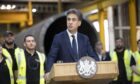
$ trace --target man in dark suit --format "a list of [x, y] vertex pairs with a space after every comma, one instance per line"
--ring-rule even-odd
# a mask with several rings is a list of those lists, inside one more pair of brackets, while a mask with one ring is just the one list
[[98, 59], [95, 61], [110, 61], [111, 59], [109, 53], [110, 52], [106, 52], [103, 50], [103, 46], [101, 42], [102, 41], [98, 41], [95, 43], [95, 47], [94, 56]]
[[54, 63], [59, 60], [63, 61], [64, 62], [76, 62], [83, 56], [92, 56], [94, 59], [93, 55], [93, 51], [88, 38], [87, 36], [78, 32], [78, 28], [81, 24], [82, 19], [82, 15], [80, 11], [75, 9], [71, 9], [69, 10], [68, 10], [66, 18], [67, 20], [67, 30], [64, 31], [56, 35], [55, 36], [53, 40], [53, 41], [50, 52], [49, 53], [47, 59], [47, 72], [49, 72], [53, 64]]

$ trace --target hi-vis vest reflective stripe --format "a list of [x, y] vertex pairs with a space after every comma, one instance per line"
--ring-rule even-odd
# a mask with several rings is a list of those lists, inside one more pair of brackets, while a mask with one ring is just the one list
[[11, 60], [8, 58], [7, 57], [6, 62], [7, 66], [9, 71], [11, 84], [14, 84], [14, 78], [12, 68]]
[[[17, 49], [16, 52], [16, 59], [18, 67], [18, 77], [16, 82], [18, 83], [16, 84], [26, 84], [26, 61], [25, 57], [24, 50], [20, 49]], [[37, 53], [39, 57], [40, 67], [40, 84], [45, 84], [44, 75], [44, 66], [45, 58], [44, 54], [42, 54], [38, 52]]]
[[[140, 55], [138, 51], [137, 50], [134, 54], [134, 56], [136, 63], [137, 70], [140, 72]], [[133, 82], [140, 82], [140, 76], [139, 76], [134, 73], [133, 74]]]
[[[124, 62], [126, 70], [127, 78], [129, 80], [131, 80], [132, 75], [132, 71], [130, 67], [130, 63], [132, 52], [127, 50], [125, 50], [124, 53]], [[115, 50], [112, 54], [111, 52], [111, 60], [117, 62], [118, 62], [117, 52], [116, 54]], [[117, 78], [113, 79], [116, 80], [117, 80]]]

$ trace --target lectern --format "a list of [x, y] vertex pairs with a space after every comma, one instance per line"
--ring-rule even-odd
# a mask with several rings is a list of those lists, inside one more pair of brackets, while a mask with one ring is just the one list
[[51, 70], [50, 75], [49, 81], [48, 84], [107, 84], [116, 77], [117, 77], [118, 73], [118, 68], [116, 63], [111, 61], [100, 61], [102, 62], [97, 62], [97, 71], [95, 76], [89, 79], [85, 79], [80, 77], [77, 73], [76, 68], [76, 63], [58, 63], [54, 64]]

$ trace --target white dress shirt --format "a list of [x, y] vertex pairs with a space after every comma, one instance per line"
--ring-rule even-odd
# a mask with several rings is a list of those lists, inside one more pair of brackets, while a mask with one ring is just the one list
[[99, 58], [99, 61], [102, 61], [102, 55], [98, 53], [97, 54]]
[[72, 47], [72, 42], [73, 38], [72, 35], [74, 35], [76, 40], [77, 50], [78, 53], [78, 44], [77, 35], [77, 31], [75, 34], [71, 34], [68, 30], [67, 28], [67, 31], [70, 41]]

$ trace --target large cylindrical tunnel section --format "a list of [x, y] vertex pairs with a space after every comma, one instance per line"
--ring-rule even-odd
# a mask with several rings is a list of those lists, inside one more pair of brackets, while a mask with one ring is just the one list
[[[53, 16], [49, 18], [48, 18], [45, 20], [36, 25], [31, 27], [31, 28], [28, 29], [23, 31], [16, 36], [16, 41], [15, 39], [16, 44], [20, 47], [23, 47], [23, 40], [25, 35], [29, 34], [34, 35], [37, 41], [37, 50], [42, 51], [40, 52], [45, 52], [45, 54], [48, 54], [49, 51], [53, 40], [53, 38], [55, 35], [56, 34], [62, 31], [66, 30], [67, 26], [66, 25], [66, 17], [64, 13], [62, 14]], [[80, 26], [78, 31], [85, 34], [89, 37], [90, 42], [93, 48], [94, 48], [95, 43], [98, 39], [98, 37], [97, 33], [95, 29], [91, 24], [91, 23], [84, 18], [82, 22], [82, 25]]]

